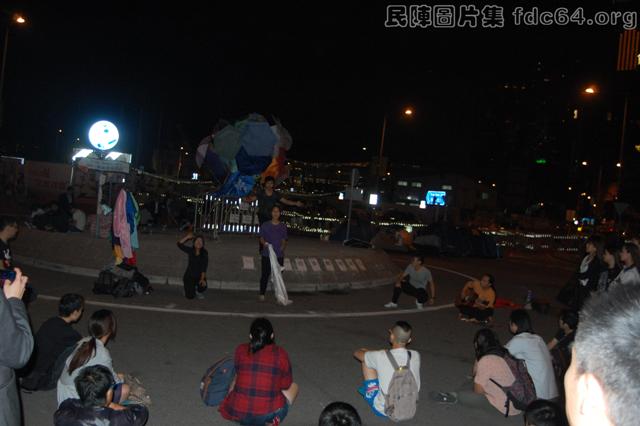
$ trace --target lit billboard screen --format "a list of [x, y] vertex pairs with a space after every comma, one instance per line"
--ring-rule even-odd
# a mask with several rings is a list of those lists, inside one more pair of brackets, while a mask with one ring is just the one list
[[444, 206], [446, 205], [446, 191], [431, 191], [431, 190], [427, 192], [426, 198], [425, 200], [427, 205]]

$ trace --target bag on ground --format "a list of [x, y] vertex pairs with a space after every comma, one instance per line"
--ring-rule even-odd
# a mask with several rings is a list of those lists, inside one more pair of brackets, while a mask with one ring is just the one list
[[528, 372], [525, 361], [515, 358], [510, 355], [507, 355], [503, 358], [507, 364], [515, 379], [512, 385], [508, 386], [503, 386], [492, 379], [489, 379], [500, 388], [506, 394], [505, 409], [505, 417], [508, 417], [510, 409], [510, 402], [518, 410], [524, 411], [530, 402], [534, 401], [537, 397], [535, 387], [532, 379]]
[[210, 367], [203, 376], [200, 385], [200, 394], [203, 401], [207, 406], [216, 406], [220, 405], [228, 393], [231, 385], [235, 377], [235, 370], [234, 361], [231, 356], [225, 356]]
[[116, 298], [128, 297], [132, 297], [136, 295], [140, 295], [144, 294], [144, 291], [140, 285], [136, 282], [132, 280], [128, 279], [120, 279], [117, 284], [113, 290], [112, 295]]
[[146, 390], [142, 385], [141, 380], [137, 377], [133, 375], [129, 374], [124, 374], [124, 383], [128, 385], [130, 389], [130, 392], [128, 397], [128, 401], [148, 407], [151, 405], [151, 399]]
[[393, 367], [394, 371], [386, 394], [383, 394], [385, 399], [385, 413], [389, 418], [395, 422], [412, 419], [415, 415], [417, 407], [418, 393], [418, 388], [416, 380], [410, 369], [411, 352], [407, 350], [408, 356], [407, 363], [404, 367], [399, 367], [390, 351], [386, 350], [385, 352]]
[[116, 275], [111, 272], [107, 270], [104, 270], [99, 273], [98, 279], [94, 282], [93, 291], [94, 294], [113, 294], [114, 289], [118, 283], [119, 279]]

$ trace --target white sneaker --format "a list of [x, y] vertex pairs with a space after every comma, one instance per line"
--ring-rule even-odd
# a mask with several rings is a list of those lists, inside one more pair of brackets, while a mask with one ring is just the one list
[[386, 304], [383, 306], [386, 308], [397, 308], [398, 306], [397, 304], [393, 302], [390, 302]]
[[416, 308], [419, 309], [423, 309], [423, 304], [416, 301]]
[[203, 293], [196, 291], [195, 295], [196, 299], [203, 300], [205, 297]]

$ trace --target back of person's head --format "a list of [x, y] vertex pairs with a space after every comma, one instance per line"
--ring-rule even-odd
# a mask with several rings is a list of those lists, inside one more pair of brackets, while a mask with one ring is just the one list
[[88, 407], [102, 407], [106, 406], [107, 400], [107, 394], [110, 388], [114, 387], [114, 378], [111, 372], [107, 367], [100, 365], [85, 367], [79, 374], [74, 381], [76, 390], [83, 406]]
[[515, 334], [525, 333], [524, 332], [530, 333], [534, 333], [529, 314], [523, 309], [518, 309], [512, 311], [510, 315], [510, 323], [514, 325], [517, 329]]
[[333, 402], [326, 406], [320, 415], [318, 426], [361, 426], [362, 423], [358, 413], [354, 407], [347, 403], [343, 402]]
[[525, 426], [563, 426], [566, 424], [559, 406], [554, 402], [547, 400], [539, 399], [530, 403], [527, 407], [524, 414]]
[[80, 310], [84, 307], [84, 297], [78, 294], [73, 293], [69, 293], [62, 296], [59, 302], [58, 311], [60, 317], [66, 317], [70, 316], [74, 312]]
[[272, 325], [268, 319], [264, 318], [257, 318], [252, 322], [250, 330], [250, 351], [254, 354], [266, 346], [273, 343], [274, 339], [274, 333]]
[[391, 330], [392, 334], [393, 334], [395, 343], [402, 345], [406, 345], [410, 342], [412, 334], [412, 327], [408, 322], [404, 321], [397, 321]]
[[[640, 337], [640, 286], [616, 286], [605, 295], [589, 298], [580, 313], [580, 324], [576, 333], [572, 363], [565, 378], [565, 383], [567, 390], [567, 412], [571, 424], [579, 424], [579, 419], [585, 416], [590, 420], [601, 418], [601, 425], [608, 421], [615, 426], [636, 426], [640, 420], [640, 348], [638, 344]], [[600, 407], [584, 414], [583, 406]]]
[[264, 180], [264, 184], [269, 183], [267, 182], [271, 182], [275, 184], [275, 178], [272, 176], [266, 176]]
[[422, 265], [424, 264], [424, 257], [422, 256], [414, 256], [413, 258], [417, 261]]
[[88, 326], [89, 332], [91, 338], [85, 342], [82, 343], [76, 351], [69, 365], [68, 371], [70, 375], [76, 369], [84, 365], [94, 356], [96, 349], [96, 340], [109, 335], [109, 339], [115, 339], [117, 332], [117, 323], [114, 314], [109, 310], [98, 310], [91, 315]]
[[476, 356], [476, 360], [480, 360], [484, 355], [494, 355], [503, 356], [507, 352], [500, 343], [499, 338], [493, 330], [486, 328], [484, 328], [477, 331], [474, 337], [474, 345]]
[[576, 330], [578, 325], [579, 319], [579, 313], [573, 310], [564, 310], [560, 316], [560, 320], [565, 324], [572, 330]]
[[17, 221], [14, 217], [6, 216], [0, 216], [0, 232], [4, 231], [5, 229], [6, 228], [13, 225], [17, 225]]

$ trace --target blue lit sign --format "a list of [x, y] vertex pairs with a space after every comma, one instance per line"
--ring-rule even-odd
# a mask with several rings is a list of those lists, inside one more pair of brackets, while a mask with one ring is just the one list
[[427, 205], [445, 206], [446, 204], [446, 191], [428, 191], [425, 200]]

